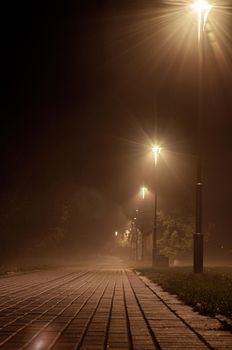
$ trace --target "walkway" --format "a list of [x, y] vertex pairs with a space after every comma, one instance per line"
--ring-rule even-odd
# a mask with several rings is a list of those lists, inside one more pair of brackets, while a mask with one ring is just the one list
[[19, 349], [42, 350], [49, 349], [63, 350], [84, 349], [89, 350], [108, 349], [121, 350], [125, 349], [144, 350], [160, 349], [165, 350], [174, 350], [232, 349], [232, 334], [228, 331], [222, 331], [219, 320], [202, 316], [192, 311], [190, 307], [184, 305], [173, 296], [162, 291], [157, 285], [139, 277], [130, 270], [116, 265], [112, 268], [100, 267], [80, 269], [71, 268], [33, 272], [0, 279], [0, 349], [9, 350]]

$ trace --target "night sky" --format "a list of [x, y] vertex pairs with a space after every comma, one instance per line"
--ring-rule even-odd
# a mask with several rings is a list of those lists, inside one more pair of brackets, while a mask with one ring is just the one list
[[[87, 1], [77, 1], [66, 2], [22, 1], [17, 3], [6, 1], [1, 3], [1, 82], [3, 93], [0, 136], [1, 148], [1, 229], [3, 248], [6, 256], [24, 252], [29, 246], [42, 244], [46, 237], [64, 223], [62, 216], [67, 208], [68, 214], [62, 244], [72, 248], [85, 247], [93, 249], [127, 222], [129, 213], [137, 204], [137, 194], [143, 183], [152, 188], [152, 160], [149, 154], [149, 148], [154, 139], [155, 130], [163, 150], [159, 165], [159, 204], [161, 209], [171, 211], [178, 207], [188, 208], [190, 215], [194, 215], [195, 175], [198, 99], [196, 22], [189, 23], [184, 16], [187, 1], [178, 7], [174, 1], [109, 0]], [[204, 177], [204, 220], [205, 230], [211, 227], [211, 246], [232, 248], [231, 222], [232, 194], [232, 136], [232, 12], [220, 8], [212, 14], [212, 19], [205, 33], [204, 48], [201, 128]], [[232, 5], [229, 1], [220, 1], [221, 5]]]

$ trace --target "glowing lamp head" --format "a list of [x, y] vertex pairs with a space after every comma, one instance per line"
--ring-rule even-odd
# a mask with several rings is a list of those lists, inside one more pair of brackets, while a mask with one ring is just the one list
[[153, 154], [155, 160], [155, 164], [157, 164], [158, 156], [159, 155], [161, 151], [161, 147], [157, 145], [156, 145], [152, 147], [151, 150]]
[[212, 8], [212, 5], [210, 4], [205, 0], [198, 0], [190, 6], [196, 11], [198, 18], [198, 37], [199, 41], [201, 37], [201, 32], [204, 31], [208, 16]]
[[148, 191], [146, 187], [142, 187], [141, 190], [141, 194], [144, 201], [146, 193]]
[[201, 0], [196, 1], [193, 5], [192, 3], [192, 8], [196, 10], [197, 12], [201, 12], [201, 13], [205, 12], [209, 13], [210, 9], [211, 11], [212, 5], [210, 5], [207, 1]]
[[118, 235], [118, 231], [115, 231], [115, 237], [119, 236]]

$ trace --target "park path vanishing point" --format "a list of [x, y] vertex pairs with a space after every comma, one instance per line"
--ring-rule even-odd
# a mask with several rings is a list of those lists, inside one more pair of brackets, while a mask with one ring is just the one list
[[216, 319], [200, 315], [171, 295], [163, 291], [160, 287], [146, 279], [140, 277], [118, 260], [113, 258], [102, 264], [84, 268], [64, 268], [32, 272], [0, 279], [0, 349], [13, 350], [17, 349], [44, 350], [69, 350], [80, 349], [93, 350], [108, 349], [121, 350], [125, 349], [144, 350], [160, 349], [165, 350], [174, 350], [232, 349], [232, 334], [228, 331], [223, 330], [220, 322]]

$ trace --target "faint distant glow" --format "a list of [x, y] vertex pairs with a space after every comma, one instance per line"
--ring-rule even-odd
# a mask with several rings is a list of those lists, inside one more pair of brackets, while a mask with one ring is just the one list
[[198, 17], [198, 39], [200, 40], [202, 30], [203, 31], [204, 31], [207, 20], [208, 15], [212, 8], [212, 5], [210, 4], [206, 1], [202, 0], [197, 0], [191, 7], [195, 10], [196, 10]]
[[140, 210], [136, 209], [136, 213], [137, 212]]
[[142, 187], [141, 190], [141, 192], [143, 200], [145, 199], [146, 192], [148, 191], [146, 187]]
[[118, 231], [115, 231], [115, 235], [117, 238], [118, 234]]
[[138, 218], [134, 217], [134, 221], [135, 220]]
[[161, 147], [157, 145], [156, 145], [151, 148], [151, 149], [154, 156], [155, 162], [156, 165], [158, 160], [158, 155], [159, 155], [161, 151]]

